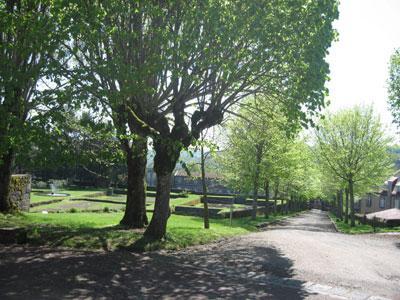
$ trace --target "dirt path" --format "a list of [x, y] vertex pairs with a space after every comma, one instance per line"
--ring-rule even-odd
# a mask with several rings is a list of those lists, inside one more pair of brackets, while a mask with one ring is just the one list
[[335, 233], [334, 228], [325, 214], [318, 211], [312, 211], [280, 223], [264, 231], [205, 246], [200, 246], [177, 252], [161, 252], [142, 255], [125, 252], [99, 253], [76, 251], [67, 251], [39, 248], [5, 247], [0, 249], [0, 299], [177, 299], [201, 299], [214, 298], [257, 299], [261, 298], [284, 299], [384, 299], [370, 297], [377, 296], [400, 300], [400, 242], [398, 237], [390, 237], [366, 235], [362, 236], [351, 236]]

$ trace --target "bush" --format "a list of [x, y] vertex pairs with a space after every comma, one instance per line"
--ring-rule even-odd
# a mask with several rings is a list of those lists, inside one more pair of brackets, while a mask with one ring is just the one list
[[110, 212], [109, 206], [108, 208], [107, 206], [103, 208], [103, 212], [108, 213]]
[[72, 208], [68, 211], [71, 213], [77, 213], [78, 211], [76, 208]]

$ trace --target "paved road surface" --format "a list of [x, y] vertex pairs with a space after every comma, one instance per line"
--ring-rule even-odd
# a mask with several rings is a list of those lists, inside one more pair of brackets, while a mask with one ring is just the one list
[[177, 252], [161, 252], [142, 255], [125, 252], [101, 253], [70, 251], [28, 247], [0, 247], [0, 299], [200, 299], [214, 298], [259, 299], [400, 299], [400, 236], [365, 235], [361, 236], [352, 236], [336, 233], [328, 217], [322, 212], [314, 210], [275, 225], [263, 231], [205, 246], [200, 246]]

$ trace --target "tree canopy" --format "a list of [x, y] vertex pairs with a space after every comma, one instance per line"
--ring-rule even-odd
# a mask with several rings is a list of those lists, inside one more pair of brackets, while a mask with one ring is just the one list
[[390, 62], [389, 73], [388, 88], [388, 92], [389, 96], [388, 101], [394, 120], [397, 125], [400, 125], [400, 51], [398, 48], [391, 57]]
[[61, 97], [56, 96], [55, 88], [61, 88], [55, 83], [59, 82], [61, 67], [66, 54], [62, 51], [61, 43], [68, 38], [68, 33], [70, 29], [71, 17], [74, 7], [69, 1], [58, 0], [50, 1], [33, 1], [0, 1], [0, 139], [0, 211], [9, 211], [13, 209], [8, 199], [8, 190], [12, 167], [16, 154], [20, 151], [24, 144], [36, 131], [30, 129], [42, 120], [50, 118], [51, 114], [60, 108]]
[[317, 151], [320, 165], [326, 168], [339, 179], [345, 182], [349, 190], [351, 205], [352, 223], [354, 226], [354, 188], [369, 190], [371, 186], [381, 183], [389, 173], [392, 162], [388, 153], [389, 140], [383, 129], [382, 125], [378, 117], [374, 115], [372, 108], [356, 107], [355, 108], [341, 111], [336, 114], [327, 116], [320, 124], [316, 132]]

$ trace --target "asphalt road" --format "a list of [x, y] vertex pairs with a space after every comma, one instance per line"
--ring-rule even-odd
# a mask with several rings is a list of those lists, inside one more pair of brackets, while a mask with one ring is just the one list
[[328, 217], [322, 212], [314, 210], [270, 227], [263, 231], [223, 241], [209, 245], [193, 247], [183, 251], [142, 254], [135, 254], [124, 251], [118, 251], [110, 253], [99, 253], [27, 247], [0, 247], [0, 299], [205, 299], [209, 298], [256, 299], [400, 299], [400, 236], [371, 235], [353, 236], [336, 233]]

